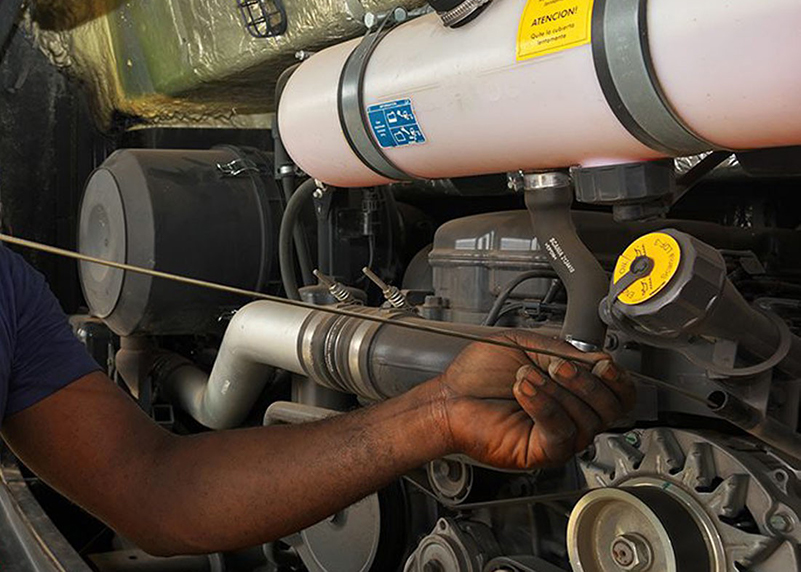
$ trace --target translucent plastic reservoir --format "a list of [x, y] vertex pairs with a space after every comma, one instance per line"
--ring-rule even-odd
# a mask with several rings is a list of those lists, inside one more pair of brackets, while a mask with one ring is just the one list
[[[364, 75], [364, 102], [367, 109], [383, 103], [405, 114], [405, 100], [413, 112], [418, 142], [383, 148], [385, 155], [404, 171], [419, 178], [443, 178], [522, 170], [585, 166], [652, 159], [661, 156], [630, 135], [609, 108], [598, 80], [589, 43], [520, 61], [517, 56], [518, 27], [528, 0], [497, 0], [475, 21], [460, 29], [447, 29], [434, 14], [408, 22], [391, 31], [375, 50]], [[669, 103], [686, 124], [701, 137], [724, 149], [748, 149], [801, 144], [801, 0], [648, 0], [648, 33], [654, 68]], [[364, 165], [351, 149], [343, 133], [337, 108], [337, 91], [343, 66], [359, 39], [321, 51], [300, 66], [287, 85], [279, 106], [279, 122], [284, 145], [302, 170], [329, 184], [346, 187], [376, 185], [388, 181]]]

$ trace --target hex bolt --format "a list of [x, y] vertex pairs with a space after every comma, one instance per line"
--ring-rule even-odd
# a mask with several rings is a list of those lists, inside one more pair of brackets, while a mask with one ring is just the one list
[[627, 542], [621, 539], [616, 539], [613, 543], [611, 548], [614, 561], [621, 567], [627, 568], [633, 565], [635, 561], [635, 553], [633, 547]]
[[639, 535], [635, 534], [622, 534], [613, 540], [610, 550], [613, 562], [622, 570], [629, 572], [642, 572], [646, 570], [651, 566], [652, 560], [652, 552], [650, 546], [646, 540]]
[[770, 517], [769, 522], [769, 526], [775, 531], [779, 533], [787, 533], [792, 531], [794, 527], [793, 523], [790, 517], [785, 514], [781, 513], [777, 513]]

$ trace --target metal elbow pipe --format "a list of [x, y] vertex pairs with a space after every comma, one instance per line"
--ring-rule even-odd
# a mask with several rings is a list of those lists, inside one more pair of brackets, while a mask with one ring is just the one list
[[562, 330], [561, 337], [583, 351], [595, 351], [604, 348], [606, 328], [598, 313], [598, 305], [608, 292], [608, 279], [601, 265], [579, 238], [571, 216], [573, 192], [570, 176], [563, 172], [524, 174], [522, 182], [525, 190], [525, 202], [531, 216], [534, 234], [542, 249], [548, 254], [552, 266], [564, 284], [568, 298], [568, 306]]
[[[270, 301], [250, 303], [239, 311], [229, 325], [211, 374], [207, 375], [188, 361], [172, 355], [158, 366], [156, 375], [168, 397], [200, 423], [212, 429], [225, 429], [238, 426], [244, 421], [268, 381], [272, 368], [278, 368], [308, 377], [320, 385], [372, 401], [378, 401], [401, 394], [441, 373], [470, 342], [464, 339], [423, 331], [412, 332], [402, 327], [306, 308], [293, 307]], [[350, 311], [402, 321], [424, 321], [404, 311], [388, 311], [375, 308], [349, 307]], [[492, 335], [501, 329], [457, 324], [440, 324], [441, 328], [479, 335]]]
[[156, 367], [156, 375], [168, 397], [200, 423], [212, 429], [227, 429], [239, 426], [245, 419], [270, 378], [273, 369], [278, 368], [297, 373], [304, 373], [297, 350], [297, 339], [304, 323], [313, 310], [289, 306], [271, 301], [257, 301], [245, 306], [237, 312], [227, 329], [211, 374], [207, 374], [190, 362], [174, 355], [166, 358]]

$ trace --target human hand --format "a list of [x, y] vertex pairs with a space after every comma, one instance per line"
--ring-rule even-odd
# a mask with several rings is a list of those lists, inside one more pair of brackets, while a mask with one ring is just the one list
[[[567, 343], [530, 332], [517, 330], [498, 335], [497, 339], [514, 343], [526, 349], [515, 349], [477, 342], [467, 347], [440, 377], [433, 381], [437, 386], [447, 434], [453, 449], [477, 460], [500, 468], [523, 469], [562, 464], [574, 454], [586, 448], [597, 434], [609, 427], [634, 406], [635, 389], [626, 375], [603, 353], [585, 354]], [[543, 354], [536, 350], [555, 352], [577, 359], [572, 361]]]

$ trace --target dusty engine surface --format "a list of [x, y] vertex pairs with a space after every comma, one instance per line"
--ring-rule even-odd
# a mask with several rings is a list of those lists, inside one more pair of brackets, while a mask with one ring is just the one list
[[[528, 473], [501, 473], [459, 457], [438, 460], [306, 531], [261, 548], [258, 556], [216, 555], [231, 570], [387, 571], [615, 571], [619, 570], [780, 571], [797, 569], [801, 511], [794, 432], [799, 408], [797, 339], [801, 242], [797, 229], [776, 225], [730, 224], [728, 211], [705, 217], [615, 221], [611, 213], [574, 207], [574, 181], [565, 174], [554, 189], [571, 196], [564, 208], [572, 224], [562, 228], [600, 264], [606, 299], [593, 302], [590, 314], [608, 321], [603, 348], [638, 376], [638, 403], [631, 416], [564, 467]], [[148, 198], [149, 220], [165, 220], [146, 244], [168, 244], [172, 253], [192, 248], [193, 233], [180, 231], [183, 218], [152, 197], [154, 193], [184, 193], [185, 181], [198, 180], [230, 200], [255, 196], [271, 213], [233, 230], [212, 201], [195, 207], [207, 214], [203, 235], [260, 238], [256, 250], [241, 247], [232, 267], [256, 268], [238, 261], [278, 250], [283, 258], [258, 279], [265, 293], [278, 281], [313, 306], [291, 309], [269, 301], [254, 302], [231, 314], [225, 304], [204, 304], [212, 328], [194, 327], [192, 338], [163, 326], [184, 317], [187, 298], [152, 288], [139, 318], [125, 295], [114, 300], [109, 316], [122, 313], [138, 325], [135, 335], [106, 320], [122, 338], [116, 357], [117, 373], [145, 407], [179, 433], [194, 432], [198, 424], [217, 429], [262, 424], [307, 422], [399, 394], [441, 372], [468, 342], [429, 334], [324, 313], [326, 305], [463, 332], [491, 332], [524, 327], [550, 335], [563, 335], [570, 304], [590, 304], [570, 296], [572, 285], [555, 270], [549, 241], [537, 227], [536, 206], [522, 207], [526, 193], [502, 188], [483, 198], [482, 214], [458, 215], [476, 210], [472, 181], [455, 182], [459, 194], [438, 202], [427, 187], [334, 189], [306, 182], [286, 200], [269, 187], [269, 173], [250, 158], [214, 151], [227, 160], [206, 166], [207, 152], [198, 152], [184, 172], [190, 152], [158, 153], [159, 169], [126, 179], [127, 202]], [[663, 286], [633, 284], [641, 303], [623, 306], [614, 278], [631, 250], [648, 252], [659, 241], [680, 247], [680, 260]], [[720, 171], [691, 195], [694, 201], [676, 213], [703, 211], [719, 201], [730, 201], [731, 212], [771, 213], [770, 203], [732, 190], [737, 186], [795, 185], [795, 179], [746, 179], [740, 170]], [[109, 177], [127, 151], [120, 151], [89, 181], [81, 223], [91, 228], [105, 206], [119, 200], [120, 186]], [[105, 231], [123, 241], [143, 231], [127, 207]], [[160, 256], [161, 269], [202, 277], [203, 265], [187, 271], [185, 259]], [[253, 288], [254, 276], [230, 274], [231, 284]], [[230, 257], [215, 261], [207, 247], [206, 265], [232, 264]], [[80, 246], [89, 251], [98, 240], [89, 234]], [[130, 155], [147, 166], [150, 155], [141, 152]], [[773, 356], [784, 335], [791, 347]], [[742, 423], [742, 411], [756, 412], [752, 422]], [[84, 289], [95, 283], [85, 269]], [[565, 249], [569, 239], [560, 234], [557, 241]], [[716, 309], [728, 303], [723, 321]], [[277, 220], [280, 229], [257, 221]], [[752, 339], [766, 338], [767, 350]], [[650, 303], [657, 308], [638, 315]], [[665, 263], [654, 253], [654, 265]]]
[[[366, 28], [366, 36], [319, 51], [264, 84], [278, 87], [272, 149], [233, 144], [179, 150], [155, 143], [112, 150], [86, 184], [78, 218], [78, 249], [84, 254], [230, 287], [197, 289], [85, 262], [79, 272], [90, 316], [73, 316], [74, 326], [115, 380], [162, 426], [180, 435], [245, 427], [313, 422], [397, 396], [442, 372], [472, 338], [523, 328], [562, 339], [582, 351], [605, 351], [630, 372], [639, 392], [635, 409], [564, 466], [528, 472], [501, 472], [459, 455], [433, 461], [328, 519], [285, 539], [237, 552], [188, 558], [170, 569], [247, 572], [786, 572], [801, 568], [801, 214], [795, 206], [801, 180], [801, 8], [796, 0], [729, 2], [579, 0], [571, 7], [561, 0], [464, 0], [413, 13], [375, 3], [361, 27], [320, 2], [327, 29], [307, 30], [317, 48]], [[148, 69], [178, 96], [186, 88], [201, 100], [239, 80], [250, 102], [268, 71], [296, 47], [294, 36], [249, 49], [242, 60], [230, 42], [212, 60], [239, 61], [243, 66], [213, 66], [207, 86], [193, 71], [174, 87], [165, 68]], [[166, 564], [113, 536], [85, 556], [100, 572], [166, 569]], [[131, 33], [148, 49], [146, 25], [125, 22], [148, 8], [125, 1], [123, 11], [105, 13], [115, 39]], [[747, 26], [770, 19], [772, 33], [754, 40]], [[529, 31], [556, 19], [572, 27], [566, 30]], [[146, 76], [137, 66], [116, 71], [131, 81]], [[157, 29], [190, 24], [190, 16]], [[241, 290], [269, 296], [253, 302]]]

